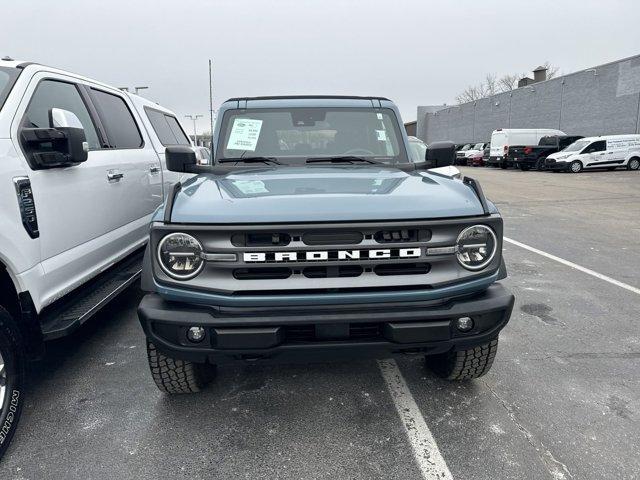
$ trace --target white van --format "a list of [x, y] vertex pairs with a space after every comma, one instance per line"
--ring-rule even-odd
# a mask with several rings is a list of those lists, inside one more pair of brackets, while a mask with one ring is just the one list
[[630, 170], [638, 170], [640, 166], [640, 135], [615, 135], [583, 138], [573, 143], [561, 151], [548, 156], [546, 162], [547, 169], [554, 170], [564, 170], [574, 173], [578, 173], [584, 169], [601, 168], [606, 168], [610, 170], [625, 166]]
[[492, 132], [490, 147], [490, 156], [486, 163], [490, 166], [499, 166], [503, 169], [513, 165], [509, 157], [509, 147], [518, 147], [538, 145], [540, 139], [545, 136], [560, 135], [566, 135], [562, 131], [554, 129], [497, 129]]

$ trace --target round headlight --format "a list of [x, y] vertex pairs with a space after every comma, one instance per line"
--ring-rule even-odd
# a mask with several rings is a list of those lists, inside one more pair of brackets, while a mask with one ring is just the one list
[[158, 259], [161, 267], [170, 277], [180, 280], [188, 280], [199, 274], [204, 265], [204, 251], [200, 242], [192, 236], [184, 233], [171, 233], [162, 238], [158, 246]]
[[463, 230], [457, 238], [456, 255], [459, 262], [464, 268], [471, 270], [479, 270], [485, 268], [491, 261], [496, 253], [497, 245], [496, 235], [492, 229], [484, 225], [474, 225]]

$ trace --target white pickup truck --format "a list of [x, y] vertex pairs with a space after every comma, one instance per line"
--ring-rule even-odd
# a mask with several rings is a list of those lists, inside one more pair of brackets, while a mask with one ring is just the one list
[[81, 76], [46, 66], [3, 59], [0, 63], [0, 246], [0, 458], [13, 435], [24, 400], [24, 380], [26, 361], [42, 356], [45, 342], [68, 335], [79, 327], [120, 292], [137, 280], [141, 269], [142, 249], [147, 241], [149, 220], [179, 175], [164, 169], [164, 145], [191, 144], [189, 139], [172, 112], [138, 96]]

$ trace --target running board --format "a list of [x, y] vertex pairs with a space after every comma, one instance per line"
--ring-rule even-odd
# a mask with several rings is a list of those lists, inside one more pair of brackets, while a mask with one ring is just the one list
[[68, 335], [76, 330], [124, 290], [138, 279], [142, 270], [143, 249], [133, 254], [97, 276], [62, 299], [47, 310], [41, 318], [42, 331], [44, 340], [54, 340]]

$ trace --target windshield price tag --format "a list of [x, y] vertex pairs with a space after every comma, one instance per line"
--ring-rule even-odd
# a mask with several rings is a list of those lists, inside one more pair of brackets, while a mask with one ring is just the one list
[[263, 120], [235, 118], [226, 149], [236, 150], [255, 151], [259, 137]]
[[377, 136], [377, 140], [380, 141], [386, 141], [387, 139], [386, 131], [384, 130], [376, 130]]

